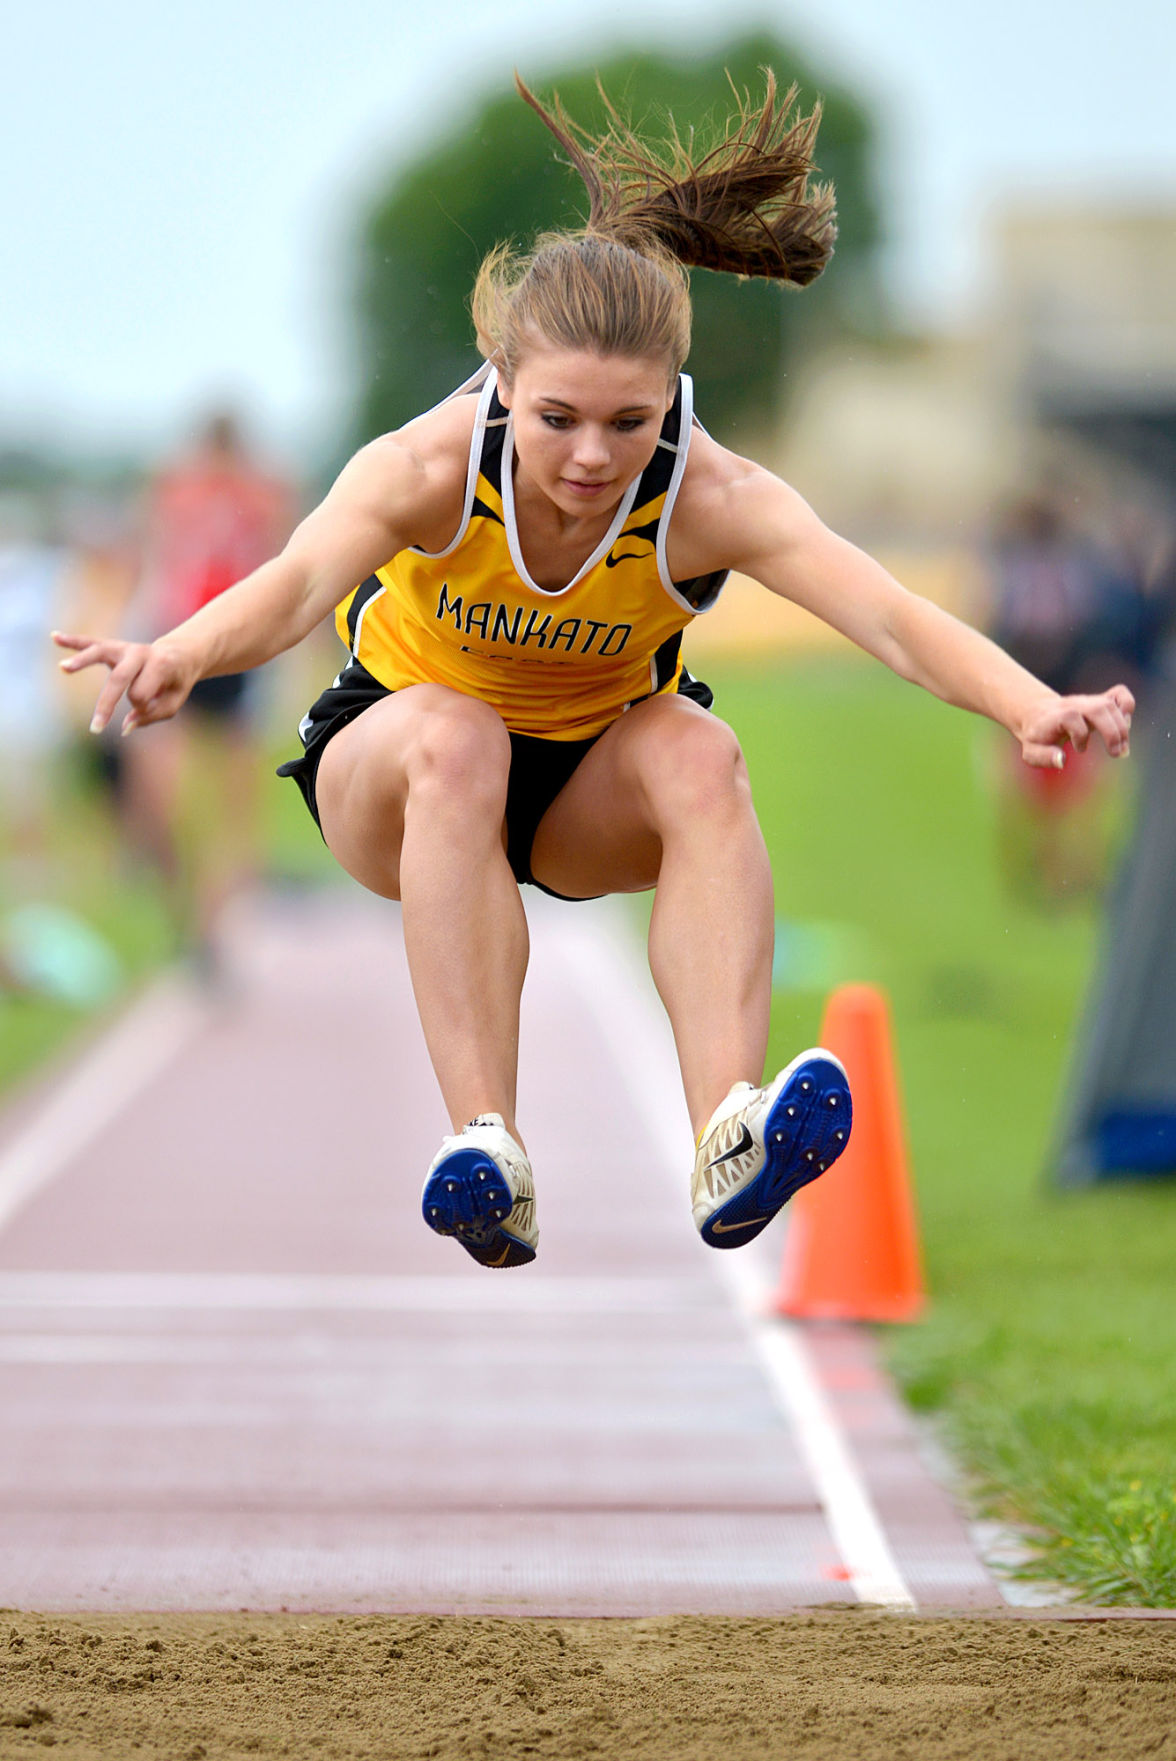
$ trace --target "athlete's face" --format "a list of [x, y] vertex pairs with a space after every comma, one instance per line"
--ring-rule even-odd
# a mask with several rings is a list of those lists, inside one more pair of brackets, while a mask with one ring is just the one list
[[516, 487], [537, 489], [566, 514], [586, 516], [613, 508], [653, 456], [662, 423], [674, 396], [674, 386], [668, 386], [665, 360], [649, 357], [604, 356], [589, 350], [566, 349], [535, 341], [521, 360], [511, 387], [502, 387], [502, 400], [513, 412], [517, 464]]

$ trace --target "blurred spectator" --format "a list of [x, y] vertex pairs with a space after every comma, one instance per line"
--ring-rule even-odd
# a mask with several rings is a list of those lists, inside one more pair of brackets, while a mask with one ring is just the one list
[[991, 550], [995, 590], [992, 637], [1028, 669], [1057, 691], [1070, 691], [1081, 668], [1088, 636], [1093, 626], [1098, 592], [1099, 560], [1090, 544], [1070, 527], [1059, 506], [1042, 494], [1021, 498], [1006, 509], [994, 532]]
[[0, 766], [0, 833], [2, 837], [5, 888], [21, 896], [43, 888], [49, 856], [48, 813], [50, 759], [65, 739], [66, 727], [54, 681], [54, 660], [45, 633], [59, 621], [60, 592], [67, 558], [53, 531], [50, 510], [29, 497], [9, 493], [0, 504], [0, 737], [5, 761]]
[[[202, 964], [211, 961], [213, 923], [224, 900], [254, 877], [257, 869], [258, 782], [263, 769], [254, 731], [258, 674], [248, 673], [201, 680], [176, 720], [149, 728], [124, 746], [122, 761], [126, 768], [124, 805], [137, 841], [157, 865], [167, 887], [182, 947]], [[146, 507], [141, 580], [132, 615], [136, 634], [148, 641], [188, 617], [281, 549], [293, 525], [295, 504], [289, 487], [251, 455], [234, 415], [219, 411], [205, 423], [191, 452], [166, 466], [151, 484]], [[200, 817], [199, 836], [190, 835], [191, 819]]]
[[93, 1006], [111, 996], [121, 977], [117, 958], [91, 926], [54, 896], [62, 890], [67, 860], [54, 836], [55, 762], [69, 737], [69, 721], [47, 632], [62, 621], [71, 566], [68, 552], [60, 537], [55, 509], [43, 498], [10, 494], [0, 504], [0, 745], [4, 754], [0, 783], [0, 994], [47, 994], [79, 1007]]
[[[1105, 690], [1107, 682], [1121, 680], [1140, 693], [1152, 662], [1158, 628], [1143, 556], [1109, 529], [1095, 536], [1072, 517], [1060, 496], [1038, 491], [1011, 503], [997, 523], [988, 551], [993, 607], [989, 630], [996, 641], [1046, 684], [1061, 693]], [[1004, 754], [1000, 782], [1002, 842], [1008, 876], [1021, 891], [1051, 900], [1080, 897], [1102, 887], [1110, 851], [1109, 817], [1101, 786], [1107, 770], [1093, 744], [1085, 753], [1070, 751], [1064, 769], [1034, 769], [1021, 763], [1015, 751]]]
[[1064, 1185], [1082, 1185], [1105, 1179], [1176, 1177], [1176, 854], [1176, 536], [1171, 525], [1133, 509], [1126, 526], [1145, 587], [1147, 641], [1133, 739], [1141, 772], [1136, 820], [1111, 894], [1098, 964], [1077, 1035], [1063, 1116], [1053, 1157], [1053, 1174]]
[[[118, 636], [125, 627], [139, 572], [138, 547], [130, 508], [121, 500], [89, 495], [71, 508], [67, 521], [70, 553], [61, 592], [60, 623], [66, 629], [81, 628], [100, 636]], [[108, 795], [125, 842], [129, 831], [123, 807], [123, 753], [116, 729], [108, 730], [97, 740], [88, 731], [93, 709], [93, 693], [84, 679], [58, 672], [58, 681], [79, 764], [84, 768], [88, 781], [101, 783]]]

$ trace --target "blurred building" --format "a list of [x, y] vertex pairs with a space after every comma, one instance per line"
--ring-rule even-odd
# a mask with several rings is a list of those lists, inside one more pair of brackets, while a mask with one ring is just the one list
[[1131, 211], [1062, 206], [1013, 209], [1000, 218], [996, 239], [1000, 305], [992, 341], [993, 357], [1024, 421], [1060, 428], [1176, 489], [1176, 207]]
[[878, 546], [919, 536], [929, 543], [967, 540], [999, 499], [1054, 470], [1092, 477], [1127, 469], [1146, 486], [1176, 488], [1176, 195], [1170, 204], [1132, 211], [1041, 201], [998, 210], [991, 222], [990, 297], [984, 316], [967, 331], [878, 344], [843, 344], [811, 361], [797, 379], [778, 465], [833, 525]]
[[1025, 451], [1016, 401], [993, 382], [991, 354], [986, 337], [961, 335], [889, 340], [880, 344], [841, 346], [811, 361], [795, 387], [781, 452], [771, 463], [810, 500], [828, 524], [880, 552], [892, 541], [906, 542], [917, 535], [932, 543], [965, 538], [1010, 479], [1012, 461]]

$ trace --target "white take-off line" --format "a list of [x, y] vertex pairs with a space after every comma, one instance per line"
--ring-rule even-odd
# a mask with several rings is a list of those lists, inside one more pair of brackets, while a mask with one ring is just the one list
[[81, 1155], [102, 1132], [117, 1120], [177, 1056], [208, 1017], [208, 1007], [195, 988], [171, 972], [154, 982], [51, 1089], [39, 1108], [0, 1151], [0, 1229], [4, 1228], [19, 1209]]
[[[902, 1575], [862, 1475], [822, 1386], [801, 1327], [766, 1314], [764, 1284], [745, 1250], [715, 1254], [713, 1270], [722, 1281], [738, 1313], [776, 1401], [786, 1415], [814, 1485], [854, 1594], [861, 1603], [913, 1610], [917, 1603]], [[599, 909], [551, 928], [575, 986], [579, 1004], [594, 1018], [639, 1117], [647, 1127], [661, 1161], [685, 1202], [685, 1176], [694, 1155], [669, 1028], [636, 968], [633, 938], [617, 917]]]

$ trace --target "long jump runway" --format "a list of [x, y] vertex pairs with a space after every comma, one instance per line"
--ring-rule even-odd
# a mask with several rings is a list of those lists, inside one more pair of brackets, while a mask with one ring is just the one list
[[395, 909], [353, 891], [332, 891], [242, 908], [228, 934], [229, 986], [210, 996], [167, 976], [78, 1060], [0, 1121], [0, 1605], [48, 1611], [253, 1609], [552, 1615], [756, 1614], [855, 1600], [901, 1609], [998, 1607], [1002, 1599], [948, 1497], [921, 1463], [917, 1439], [861, 1328], [784, 1324], [764, 1312], [782, 1237], [778, 1228], [740, 1254], [702, 1247], [689, 1217], [690, 1138], [667, 1029], [623, 917], [612, 908], [528, 900], [534, 954], [523, 1015], [521, 1116], [536, 1174], [542, 1242], [534, 1267], [487, 1273], [420, 1222], [419, 1185], [445, 1125], [416, 1022]]

